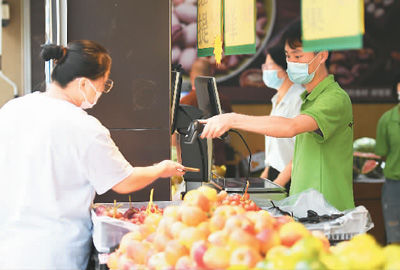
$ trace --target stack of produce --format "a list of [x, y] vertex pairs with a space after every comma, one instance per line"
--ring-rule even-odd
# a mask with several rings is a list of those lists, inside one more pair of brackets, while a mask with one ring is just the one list
[[[122, 239], [118, 250], [110, 255], [107, 266], [111, 269], [223, 269], [231, 267], [255, 267], [257, 263], [263, 260], [270, 249], [278, 245], [291, 246], [299, 239], [312, 235], [302, 224], [294, 221], [291, 217], [285, 216], [277, 218], [272, 217], [267, 211], [261, 210], [250, 200], [247, 193], [242, 196], [237, 194], [229, 195], [223, 191], [218, 194], [213, 188], [203, 186], [196, 190], [189, 191], [186, 195], [182, 204], [178, 206], [168, 206], [163, 213], [152, 213], [148, 214], [143, 224], [139, 225], [135, 230], [125, 235]], [[322, 245], [329, 245], [327, 239], [323, 236], [317, 236]]]
[[245, 210], [246, 206], [253, 205], [247, 194], [242, 196], [235, 194], [229, 195], [225, 192], [217, 193], [214, 189], [204, 186], [187, 193], [182, 204], [165, 208], [163, 213], [149, 213], [143, 224], [138, 225], [136, 229], [123, 237], [117, 250], [109, 256], [107, 265], [111, 269], [219, 269], [374, 269], [399, 269], [400, 263], [399, 257], [400, 247], [392, 245], [384, 248], [380, 247], [370, 235], [361, 235], [354, 237], [352, 241], [342, 242], [335, 246], [331, 247], [326, 237], [321, 232], [310, 232], [300, 223], [287, 216], [273, 217], [266, 211], [257, 208]]
[[321, 242], [312, 237], [305, 237], [295, 243], [292, 247], [278, 246], [271, 248], [263, 261], [258, 263], [255, 269], [260, 270], [285, 269], [330, 269], [334, 270], [345, 269], [349, 270], [388, 269], [400, 269], [400, 246], [393, 245], [389, 245], [383, 248], [377, 244], [374, 238], [368, 234], [361, 234], [356, 236], [351, 240], [338, 243], [336, 246], [329, 247], [326, 245], [321, 245]]
[[160, 208], [155, 204], [153, 204], [149, 207], [143, 206], [139, 208], [137, 207], [130, 206], [126, 211], [122, 212], [118, 209], [120, 205], [110, 206], [100, 205], [93, 206], [95, 212], [97, 216], [106, 216], [133, 223], [134, 224], [143, 224], [148, 214], [153, 213], [157, 213], [162, 214], [164, 210]]

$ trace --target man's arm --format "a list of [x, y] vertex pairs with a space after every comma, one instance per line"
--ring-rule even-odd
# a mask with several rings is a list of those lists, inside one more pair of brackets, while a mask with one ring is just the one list
[[310, 116], [306, 115], [299, 115], [294, 118], [289, 118], [274, 116], [254, 116], [232, 113], [222, 114], [205, 120], [199, 120], [200, 123], [205, 124], [205, 126], [201, 135], [201, 138], [215, 138], [220, 136], [230, 129], [238, 129], [261, 134], [273, 137], [284, 138], [288, 138], [296, 136], [298, 134], [318, 130], [318, 123]]
[[124, 194], [139, 190], [145, 187], [150, 184], [158, 178], [162, 178], [174, 176], [180, 176], [184, 175], [184, 167], [180, 164], [169, 160], [165, 160], [152, 166], [142, 167], [134, 167], [133, 171], [130, 175], [120, 182], [112, 187], [113, 191]]

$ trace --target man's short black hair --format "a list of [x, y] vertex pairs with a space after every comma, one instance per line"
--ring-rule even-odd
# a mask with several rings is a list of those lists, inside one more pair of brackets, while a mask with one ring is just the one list
[[[284, 33], [282, 38], [283, 44], [287, 43], [290, 48], [294, 49], [300, 47], [302, 47], [302, 33], [301, 24], [300, 20], [297, 20], [290, 24]], [[325, 66], [329, 69], [331, 53], [329, 52], [328, 51], [328, 56], [325, 62]]]
[[301, 24], [299, 20], [298, 20], [289, 25], [289, 26], [284, 33], [282, 39], [284, 44], [288, 44], [290, 48], [294, 49], [298, 47], [302, 47], [301, 30]]

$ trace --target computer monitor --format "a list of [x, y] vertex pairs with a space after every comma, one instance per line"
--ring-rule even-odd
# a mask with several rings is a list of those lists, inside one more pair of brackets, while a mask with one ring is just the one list
[[203, 118], [208, 118], [222, 113], [222, 111], [218, 92], [215, 78], [207, 76], [199, 76], [195, 78], [195, 84], [197, 100], [199, 109], [203, 111]]
[[182, 73], [179, 71], [172, 71], [171, 74], [171, 95], [170, 99], [171, 103], [171, 134], [172, 134], [176, 131], [177, 118], [179, 107], [179, 103], [181, 94], [182, 78]]

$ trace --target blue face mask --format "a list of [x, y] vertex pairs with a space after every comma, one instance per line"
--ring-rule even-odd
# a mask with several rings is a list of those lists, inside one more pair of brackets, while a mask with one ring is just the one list
[[305, 63], [287, 62], [287, 70], [286, 70], [290, 80], [294, 83], [299, 84], [306, 84], [313, 80], [315, 73], [318, 68], [320, 64], [319, 64], [315, 70], [315, 71], [310, 74], [308, 73], [309, 65], [312, 61], [313, 62], [317, 55], [308, 63]]
[[279, 78], [278, 75], [278, 70], [263, 70], [263, 81], [267, 87], [275, 89], [279, 89], [281, 86], [284, 80], [283, 78]]

